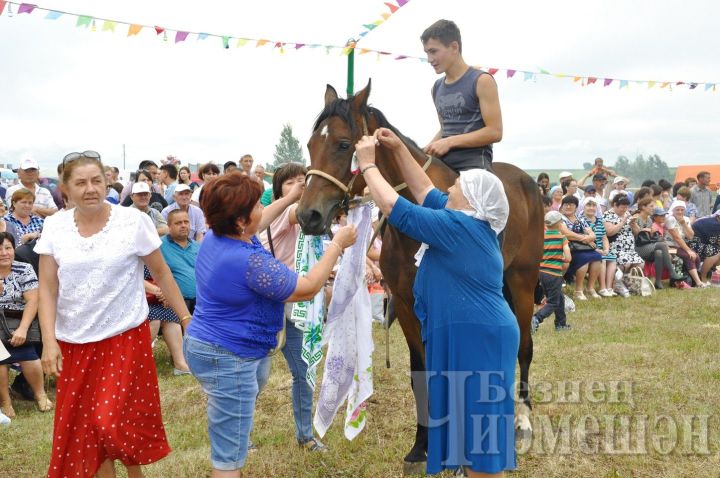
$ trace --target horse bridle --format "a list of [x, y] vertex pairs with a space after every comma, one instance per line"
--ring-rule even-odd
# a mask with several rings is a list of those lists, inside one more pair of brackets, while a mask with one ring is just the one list
[[[335, 177], [323, 171], [315, 169], [307, 170], [306, 179], [313, 175], [322, 177], [338, 187], [344, 194], [344, 196], [340, 203], [340, 208], [347, 211], [348, 210], [370, 201], [370, 196], [364, 196], [358, 199], [354, 199], [350, 197], [353, 185], [360, 173], [353, 174], [350, 181], [347, 186]], [[363, 136], [368, 136], [369, 134], [366, 117], [363, 114], [362, 119]], [[422, 168], [426, 172], [432, 161], [432, 157], [427, 154], [427, 160]], [[407, 184], [404, 182], [394, 187], [395, 192], [399, 192], [406, 188]], [[352, 155], [356, 155], [355, 151]]]

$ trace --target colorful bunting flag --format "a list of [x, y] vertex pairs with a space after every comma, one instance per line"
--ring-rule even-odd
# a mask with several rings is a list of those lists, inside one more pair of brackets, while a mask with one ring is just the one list
[[262, 39], [258, 40], [257, 39], [256, 47], [260, 47], [268, 43], [268, 40]]
[[91, 25], [93, 18], [89, 16], [78, 16], [77, 22], [76, 23], [76, 27], [80, 27], [83, 26], [87, 28]]
[[704, 89], [704, 91], [707, 91], [712, 88], [713, 88], [713, 90], [715, 85], [711, 83], [706, 83]]
[[103, 24], [102, 31], [108, 31], [115, 32], [116, 22], [107, 20], [105, 20]]
[[606, 78], [605, 80], [604, 78], [603, 86], [606, 87], [610, 85], [613, 81], [613, 79]]
[[306, 45], [302, 43], [296, 43], [295, 45], [295, 49], [297, 50], [303, 47], [304, 46]]
[[129, 27], [127, 35], [129, 37], [135, 35], [136, 35], [142, 30], [143, 26], [141, 25], [135, 24], [131, 24]]
[[154, 29], [155, 30], [157, 35], [160, 35], [161, 33], [165, 32], [165, 28], [159, 26], [155, 26]]
[[527, 81], [533, 78], [534, 74], [531, 72], [525, 71], [524, 73], [523, 71], [524, 77], [524, 81]]
[[385, 2], [385, 4], [390, 10], [391, 14], [396, 12], [399, 8], [398, 6], [388, 2]]
[[655, 81], [649, 81], [647, 83], [648, 85], [648, 89], [650, 89], [654, 87], [656, 83]]
[[61, 12], [53, 11], [49, 11], [45, 17], [45, 19], [51, 20], [55, 20], [61, 17], [62, 15], [62, 13]]
[[0, 16], [1, 16], [4, 10], [6, 3], [6, 1], [4, 0], [0, 0]]
[[597, 81], [597, 78], [595, 77], [588, 77], [587, 79], [587, 83], [588, 85], [593, 84]]
[[223, 36], [222, 38], [223, 46], [225, 49], [229, 49], [229, 36]]
[[236, 47], [243, 47], [248, 41], [247, 39], [243, 38], [239, 38], [237, 42]]
[[626, 80], [620, 80], [620, 84], [619, 88], [621, 89], [628, 86], [628, 81]]
[[511, 78], [515, 75], [516, 71], [517, 70], [512, 70], [508, 69], [507, 72], [507, 78]]
[[398, 5], [399, 7], [403, 7], [404, 5], [408, 3], [409, 0], [397, 0]]
[[34, 10], [36, 7], [36, 5], [24, 3], [21, 3], [18, 9], [18, 14], [22, 14], [24, 13], [31, 14]]
[[205, 40], [208, 36], [208, 34], [206, 33], [199, 33], [198, 36], [197, 40]]
[[179, 31], [177, 31], [176, 34], [175, 39], [175, 43], [177, 43], [185, 41], [189, 34], [189, 32]]

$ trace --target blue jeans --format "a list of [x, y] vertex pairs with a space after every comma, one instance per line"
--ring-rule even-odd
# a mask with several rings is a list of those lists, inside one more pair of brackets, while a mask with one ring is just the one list
[[213, 468], [223, 471], [233, 471], [243, 467], [247, 454], [249, 434], [252, 428], [258, 385], [258, 367], [263, 359], [242, 358], [222, 347], [205, 342], [186, 335], [183, 344], [184, 355], [192, 373], [201, 385], [208, 398], [207, 410], [208, 420], [208, 430], [211, 446], [211, 460]]
[[300, 441], [305, 441], [313, 438], [312, 417], [312, 411], [313, 391], [306, 380], [307, 364], [302, 358], [301, 354], [302, 350], [303, 332], [296, 328], [294, 324], [288, 320], [286, 315], [286, 343], [282, 351], [292, 375], [292, 395], [293, 411], [296, 428], [296, 438]]

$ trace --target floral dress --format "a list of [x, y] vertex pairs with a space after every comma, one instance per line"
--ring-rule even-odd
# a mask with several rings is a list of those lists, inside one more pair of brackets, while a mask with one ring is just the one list
[[[611, 255], [617, 256], [617, 265], [636, 264], [644, 264], [644, 262], [635, 250], [635, 241], [630, 226], [626, 223], [610, 242], [610, 249]], [[621, 219], [612, 209], [604, 214], [604, 220], [615, 225], [621, 223]]]

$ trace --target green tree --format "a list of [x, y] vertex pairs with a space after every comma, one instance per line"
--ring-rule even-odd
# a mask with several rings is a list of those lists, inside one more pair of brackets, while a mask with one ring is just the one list
[[296, 162], [305, 165], [306, 163], [299, 140], [293, 135], [291, 124], [285, 124], [282, 129], [279, 141], [275, 146], [274, 161], [272, 165], [273, 170], [285, 163], [290, 162]]
[[632, 162], [626, 156], [619, 156], [613, 168], [617, 173], [630, 179], [633, 184], [638, 186], [644, 181], [650, 179], [656, 181], [663, 178], [672, 181], [672, 177], [668, 166], [657, 154], [651, 155], [646, 158], [641, 154], [638, 154]]

